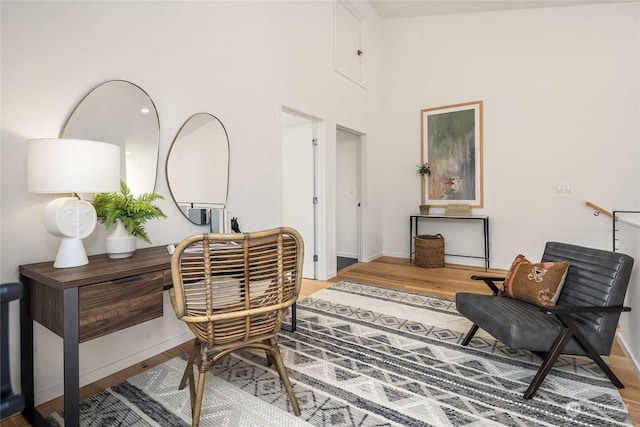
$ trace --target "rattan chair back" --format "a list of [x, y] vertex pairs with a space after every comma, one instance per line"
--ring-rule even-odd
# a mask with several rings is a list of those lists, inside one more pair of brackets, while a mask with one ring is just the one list
[[[202, 395], [201, 386], [204, 382], [204, 373], [218, 360], [234, 350], [247, 347], [267, 350], [268, 362], [274, 362], [290, 396], [296, 415], [300, 413], [281, 359], [275, 338], [286, 315], [287, 309], [297, 300], [301, 286], [304, 245], [300, 234], [292, 228], [281, 227], [258, 232], [226, 234], [208, 233], [188, 237], [179, 244], [173, 254], [171, 263], [173, 286], [170, 292], [171, 301], [177, 317], [186, 323], [196, 337], [196, 344], [180, 388], [190, 379], [194, 427], [198, 422]], [[192, 362], [200, 354], [200, 378], [195, 404]]]
[[303, 255], [303, 240], [294, 229], [278, 228], [270, 230], [251, 233], [231, 234], [204, 234], [191, 236], [179, 244], [172, 257], [173, 303], [177, 317], [186, 322], [197, 338], [211, 348], [221, 345], [227, 346], [231, 342], [241, 342], [275, 334], [279, 329], [288, 307], [295, 302], [300, 291]]

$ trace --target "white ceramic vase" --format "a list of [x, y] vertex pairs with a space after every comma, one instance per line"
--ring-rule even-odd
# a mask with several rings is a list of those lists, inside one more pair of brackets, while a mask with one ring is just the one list
[[120, 220], [116, 220], [116, 225], [115, 229], [106, 239], [106, 252], [111, 259], [118, 259], [130, 257], [136, 249], [136, 237], [129, 235], [126, 229]]

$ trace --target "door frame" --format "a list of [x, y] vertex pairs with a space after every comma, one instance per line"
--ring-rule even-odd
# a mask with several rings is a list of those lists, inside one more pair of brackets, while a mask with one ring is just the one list
[[365, 134], [341, 125], [336, 125], [336, 147], [338, 143], [338, 132], [340, 131], [349, 133], [353, 135], [357, 138], [356, 145], [356, 165], [357, 171], [356, 175], [357, 195], [359, 206], [357, 213], [357, 258], [360, 263], [367, 259], [365, 252], [366, 245], [365, 218], [366, 206], [365, 193], [365, 182], [364, 178], [365, 164]]
[[[326, 245], [325, 232], [324, 200], [321, 196], [322, 190], [322, 140], [323, 120], [317, 117], [287, 106], [282, 105], [279, 113], [280, 117], [285, 113], [292, 115], [311, 122], [312, 126], [312, 138], [316, 140], [314, 151], [314, 168], [315, 172], [313, 177], [314, 195], [318, 200], [314, 207], [314, 243], [311, 247], [305, 243], [305, 254], [311, 253], [317, 257], [317, 260], [313, 262], [314, 268], [313, 279], [326, 278], [326, 261], [321, 254], [325, 253], [324, 249]], [[282, 225], [283, 219], [283, 195], [282, 191], [283, 185], [283, 169], [284, 165], [280, 164], [279, 171], [279, 203], [280, 209], [279, 214], [280, 218], [279, 221]], [[282, 159], [282, 128], [281, 128], [279, 141], [281, 153], [278, 160]]]

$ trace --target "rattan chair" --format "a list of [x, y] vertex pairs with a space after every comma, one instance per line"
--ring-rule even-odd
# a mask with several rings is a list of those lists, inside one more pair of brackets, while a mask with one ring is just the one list
[[[288, 309], [297, 299], [300, 289], [304, 248], [300, 233], [290, 228], [282, 227], [258, 232], [235, 234], [202, 234], [189, 237], [178, 245], [171, 259], [173, 287], [170, 292], [171, 301], [178, 318], [186, 323], [196, 337], [186, 370], [180, 385], [182, 390], [189, 381], [193, 426], [197, 426], [199, 422], [206, 374], [209, 368], [219, 360], [235, 350], [249, 348], [266, 350], [268, 364], [275, 366], [287, 391], [294, 413], [299, 417], [300, 409], [281, 357], [276, 337]], [[198, 356], [199, 379], [195, 391], [193, 364]]]

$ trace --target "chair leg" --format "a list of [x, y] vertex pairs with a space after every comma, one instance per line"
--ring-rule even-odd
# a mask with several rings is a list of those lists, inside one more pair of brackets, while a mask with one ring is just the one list
[[192, 408], [192, 427], [198, 427], [201, 413], [201, 409], [203, 397], [206, 374], [209, 368], [209, 362], [207, 361], [203, 362], [202, 359], [199, 365], [199, 375], [197, 388], [197, 392], [195, 396], [195, 401], [191, 398]]
[[195, 383], [193, 369], [193, 364], [197, 355], [200, 353], [201, 346], [198, 340], [196, 339], [193, 346], [180, 383], [179, 386], [179, 390], [184, 389], [187, 381], [189, 382], [190, 402], [192, 412], [193, 412], [195, 397]]
[[462, 342], [462, 346], [467, 346], [470, 342], [479, 328], [479, 326], [474, 323], [466, 335]]
[[613, 372], [607, 364], [601, 357], [585, 336], [580, 331], [572, 320], [567, 316], [561, 315], [560, 318], [573, 332], [574, 337], [587, 353], [590, 358], [596, 363], [609, 379], [617, 388], [624, 388], [624, 384], [619, 379]]
[[[195, 340], [191, 350], [189, 358], [183, 376], [179, 385], [179, 390], [183, 390], [186, 385], [187, 380], [189, 379], [193, 380], [193, 365], [196, 356], [199, 351], [199, 344], [197, 340]], [[190, 382], [193, 383], [193, 381]]]
[[603, 359], [599, 355], [594, 352], [589, 354], [592, 359], [601, 369], [613, 384], [618, 388], [625, 388], [624, 384], [620, 380], [614, 373]]
[[597, 353], [589, 354], [589, 355], [592, 359], [601, 369], [613, 384], [618, 388], [625, 388], [624, 384], [620, 380], [614, 373], [607, 364]]
[[293, 409], [296, 416], [300, 416], [301, 413], [297, 399], [295, 395], [285, 367], [282, 358], [278, 345], [274, 337], [268, 341], [270, 346], [271, 346], [271, 350], [268, 352], [272, 355], [270, 358], [275, 365], [282, 382], [288, 394]]
[[266, 349], [265, 354], [266, 352], [267, 366], [271, 366], [274, 364], [273, 359], [273, 358], [270, 351]]
[[531, 399], [535, 394], [554, 364], [558, 358], [562, 350], [574, 334], [567, 328], [559, 335], [550, 351], [548, 352], [546, 357], [543, 361], [534, 378], [525, 392], [523, 397], [526, 399]]

